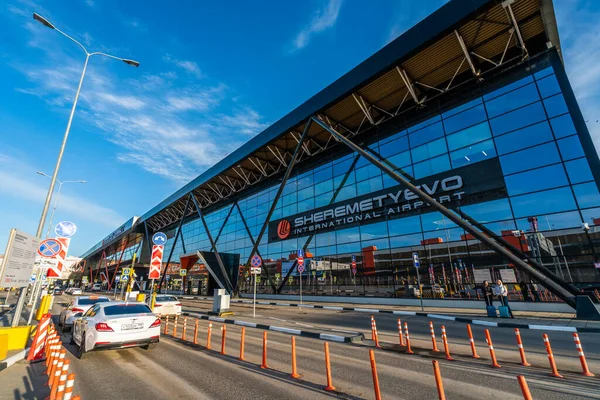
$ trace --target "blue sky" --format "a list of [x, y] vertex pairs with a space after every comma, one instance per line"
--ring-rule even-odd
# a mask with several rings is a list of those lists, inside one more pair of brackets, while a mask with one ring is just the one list
[[[141, 214], [336, 79], [443, 4], [444, 0], [331, 0], [234, 2], [81, 0], [57, 1], [7, 0], [0, 3], [0, 93], [0, 247], [4, 245], [12, 226], [34, 234], [50, 179], [36, 175], [36, 171], [52, 173], [84, 59], [84, 54], [74, 43], [31, 19], [34, 10], [83, 43], [91, 51], [100, 51], [140, 61], [140, 69], [102, 57], [91, 58], [59, 177], [63, 180], [88, 180], [87, 184], [64, 184], [55, 221], [71, 220], [80, 227], [71, 244], [71, 255], [82, 253], [132, 216]], [[600, 3], [593, 0], [555, 0], [559, 27], [567, 69], [595, 140], [600, 144], [600, 112], [600, 26]]]

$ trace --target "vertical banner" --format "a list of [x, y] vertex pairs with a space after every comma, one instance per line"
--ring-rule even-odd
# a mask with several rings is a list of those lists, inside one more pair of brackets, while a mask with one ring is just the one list
[[48, 266], [47, 278], [60, 278], [62, 270], [64, 266], [68, 251], [71, 239], [66, 237], [59, 237], [54, 239], [61, 243], [61, 250], [52, 258], [56, 261]]
[[160, 277], [164, 247], [163, 245], [153, 245], [150, 269], [148, 279], [159, 279]]

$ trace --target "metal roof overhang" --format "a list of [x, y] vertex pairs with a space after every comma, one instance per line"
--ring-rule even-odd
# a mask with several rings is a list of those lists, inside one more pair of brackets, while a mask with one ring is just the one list
[[[202, 208], [214, 206], [284, 171], [309, 118], [315, 116], [327, 124], [351, 137], [365, 134], [384, 123], [426, 103], [466, 82], [483, 79], [493, 71], [545, 51], [550, 41], [556, 48], [559, 44], [552, 0], [452, 0], [310, 99], [199, 176], [142, 216], [136, 224], [145, 222], [152, 231], [157, 231], [197, 212], [194, 202], [190, 202], [187, 212], [183, 216], [188, 194], [192, 193]], [[298, 159], [299, 164], [338, 144], [329, 134], [316, 124], [312, 124]]]

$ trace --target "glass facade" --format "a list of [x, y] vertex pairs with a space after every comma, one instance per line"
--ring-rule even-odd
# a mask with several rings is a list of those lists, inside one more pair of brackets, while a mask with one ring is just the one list
[[[484, 90], [452, 108], [439, 106], [439, 111], [423, 121], [396, 126], [393, 132], [370, 144], [370, 148], [407, 175], [424, 182], [431, 176], [451, 176], [453, 171], [462, 167], [475, 171], [496, 160], [501, 169], [505, 189], [500, 196], [484, 201], [473, 201], [458, 205], [463, 211], [567, 280], [586, 282], [597, 280], [594, 224], [600, 216], [600, 195], [578, 133], [553, 68], [548, 66], [541, 70], [525, 73], [493, 90]], [[297, 250], [306, 247], [307, 270], [303, 282], [308, 291], [383, 296], [408, 296], [415, 278], [411, 254], [418, 252], [423, 267], [420, 271], [422, 283], [432, 286], [431, 296], [437, 295], [434, 285], [440, 285], [447, 295], [471, 296], [469, 285], [481, 269], [488, 269], [492, 277], [501, 276], [510, 283], [525, 280], [500, 258], [445, 217], [424, 207], [411, 213], [387, 216], [372, 222], [367, 220], [333, 229], [293, 235], [283, 240], [270, 240], [267, 232], [257, 248], [278, 283], [283, 279]], [[398, 184], [365, 159], [354, 154], [346, 154], [329, 160], [307, 171], [294, 172], [287, 183], [270, 221], [275, 221], [398, 186]], [[278, 189], [275, 182], [272, 186], [238, 200], [239, 207], [229, 205], [206, 215], [206, 221], [220, 253], [239, 253], [244, 264], [251, 253], [253, 238], [257, 237]], [[183, 243], [178, 239], [172, 260], [177, 263], [180, 255], [198, 250], [210, 251], [211, 246], [200, 220], [194, 220], [182, 226]], [[283, 292], [297, 290], [299, 275], [294, 272]], [[261, 291], [270, 292], [263, 275]], [[584, 221], [593, 229], [584, 233], [581, 228]], [[357, 272], [352, 274], [352, 257], [356, 260]], [[164, 252], [168, 254], [174, 241], [170, 239]], [[176, 227], [168, 235], [174, 236]]]

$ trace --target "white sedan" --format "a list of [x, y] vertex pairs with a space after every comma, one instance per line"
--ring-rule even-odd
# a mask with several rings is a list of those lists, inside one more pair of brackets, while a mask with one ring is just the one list
[[[170, 316], [181, 315], [182, 310], [182, 306], [179, 300], [175, 296], [169, 295], [157, 295], [155, 301], [153, 312], [158, 315], [162, 317], [166, 316]], [[146, 302], [150, 307], [151, 301], [151, 297], [149, 297]]]
[[74, 315], [78, 313], [82, 314], [86, 312], [95, 304], [99, 302], [110, 302], [109, 298], [105, 296], [77, 296], [72, 299], [64, 310], [61, 311], [59, 318], [58, 325], [64, 331], [72, 328], [75, 319]]
[[146, 304], [135, 302], [104, 302], [96, 304], [80, 317], [75, 320], [70, 344], [77, 344], [77, 357], [81, 359], [86, 352], [99, 349], [113, 349], [133, 347], [142, 347], [148, 350], [154, 348], [159, 341], [161, 321], [152, 312]]

